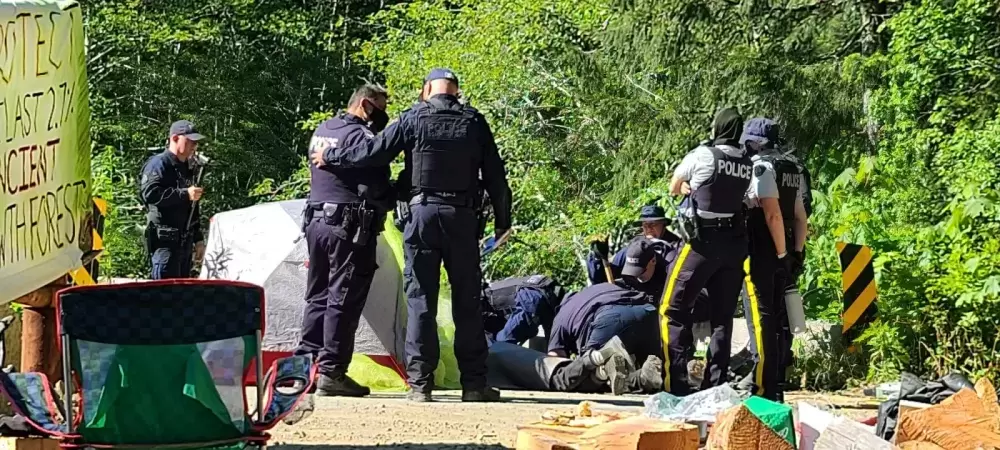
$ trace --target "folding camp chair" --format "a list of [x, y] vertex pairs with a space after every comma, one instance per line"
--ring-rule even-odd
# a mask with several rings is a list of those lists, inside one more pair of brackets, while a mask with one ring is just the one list
[[[63, 403], [57, 406], [44, 373], [0, 373], [0, 387], [16, 409], [38, 431], [59, 438], [63, 447], [191, 448], [264, 446], [269, 437], [266, 432], [291, 411], [312, 385], [316, 370], [309, 356], [286, 357], [275, 362], [264, 377], [260, 366], [264, 303], [263, 288], [249, 284], [215, 280], [176, 280], [157, 282], [73, 287], [59, 292], [56, 305], [64, 379], [75, 383], [65, 383]], [[244, 375], [252, 366], [256, 366], [257, 414], [248, 413]], [[78, 403], [74, 409], [71, 385], [77, 385]]]

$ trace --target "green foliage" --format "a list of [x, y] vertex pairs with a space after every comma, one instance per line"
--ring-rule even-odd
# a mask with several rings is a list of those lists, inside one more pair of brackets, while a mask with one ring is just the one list
[[213, 212], [247, 206], [259, 200], [247, 193], [264, 179], [283, 180], [298, 171], [310, 133], [301, 126], [311, 113], [343, 102], [368, 71], [349, 60], [357, 39], [367, 37], [368, 30], [349, 20], [375, 11], [382, 2], [359, 0], [323, 0], [254, 2], [246, 0], [159, 0], [155, 2], [136, 0], [94, 0], [83, 5], [88, 44], [93, 140], [97, 145], [95, 171], [99, 192], [112, 203], [107, 226], [108, 254], [105, 274], [113, 276], [144, 276], [149, 270], [142, 244], [143, 210], [138, 199], [137, 175], [145, 160], [164, 147], [170, 122], [183, 118], [192, 120], [209, 139], [200, 149], [214, 161], [204, 175], [205, 196], [202, 201], [204, 226]]
[[887, 23], [893, 38], [886, 52], [863, 62], [858, 72], [881, 72], [884, 82], [873, 94], [872, 111], [882, 125], [878, 158], [865, 167], [865, 183], [844, 183], [839, 232], [871, 246], [877, 258], [880, 315], [884, 326], [863, 336], [874, 352], [873, 376], [888, 376], [905, 369], [938, 374], [956, 368], [974, 376], [997, 375], [997, 338], [1000, 327], [1000, 260], [997, 255], [1000, 212], [996, 203], [1000, 173], [997, 169], [996, 150], [1000, 144], [1000, 91], [996, 87], [1000, 57], [996, 51], [1000, 33], [995, 22], [1000, 1], [936, 1], [908, 5]]
[[95, 136], [95, 190], [113, 203], [109, 226], [110, 272], [116, 275], [139, 274], [146, 264], [140, 248], [143, 210], [136, 201], [135, 176], [150, 147], [160, 146], [169, 121], [192, 117], [212, 139], [205, 149], [217, 163], [207, 177], [206, 209], [211, 212], [269, 200], [300, 198], [309, 191], [304, 147], [310, 131], [344, 102], [354, 86], [369, 78], [383, 83], [392, 94], [390, 113], [397, 114], [415, 102], [423, 78], [432, 67], [449, 67], [460, 75], [464, 97], [487, 116], [500, 146], [514, 194], [515, 236], [486, 262], [488, 278], [545, 272], [576, 288], [583, 285], [587, 235], [609, 234], [617, 247], [636, 231], [632, 223], [640, 205], [655, 201], [674, 213], [666, 185], [678, 160], [702, 138], [717, 108], [736, 105], [747, 118], [766, 115], [781, 122], [786, 140], [813, 175], [814, 203], [806, 269], [800, 283], [810, 317], [838, 321], [842, 306], [838, 241], [869, 245], [874, 252], [880, 319], [861, 334], [862, 351], [850, 354], [831, 348], [800, 364], [808, 387], [835, 387], [854, 377], [891, 378], [904, 369], [928, 375], [958, 369], [974, 375], [995, 374], [1000, 323], [1000, 176], [995, 157], [1000, 144], [1000, 30], [996, 25], [999, 0], [933, 0], [918, 2], [771, 0], [418, 0], [403, 2], [328, 0], [253, 2], [245, 0], [172, 1], [98, 0], [86, 5]]

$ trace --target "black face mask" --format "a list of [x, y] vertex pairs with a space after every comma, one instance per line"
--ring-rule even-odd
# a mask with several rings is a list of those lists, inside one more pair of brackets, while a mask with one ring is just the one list
[[373, 107], [371, 112], [368, 113], [368, 117], [370, 124], [369, 128], [374, 132], [377, 133], [381, 132], [387, 125], [389, 121], [389, 116], [385, 111], [378, 108]]
[[623, 275], [621, 280], [629, 287], [636, 289], [640, 289], [645, 286], [645, 283], [641, 281], [638, 277]]

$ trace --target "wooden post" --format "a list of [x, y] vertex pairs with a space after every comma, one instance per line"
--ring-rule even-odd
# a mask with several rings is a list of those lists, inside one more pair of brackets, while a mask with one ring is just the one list
[[58, 337], [56, 333], [56, 313], [53, 307], [55, 295], [57, 291], [68, 286], [64, 277], [14, 301], [23, 305], [22, 315], [21, 344], [21, 354], [20, 363], [16, 369], [20, 372], [43, 372], [53, 384], [62, 379], [61, 355], [58, 349]]

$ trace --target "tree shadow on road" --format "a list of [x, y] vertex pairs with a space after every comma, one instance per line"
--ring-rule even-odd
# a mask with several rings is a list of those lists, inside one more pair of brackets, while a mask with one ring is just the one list
[[450, 450], [505, 450], [509, 448], [501, 445], [471, 444], [438, 443], [410, 444], [402, 443], [400, 444], [380, 444], [362, 445], [340, 444], [336, 445], [314, 444], [303, 444], [299, 445], [293, 444], [269, 445], [267, 450], [365, 450], [373, 448], [396, 450], [433, 450], [437, 449]]

